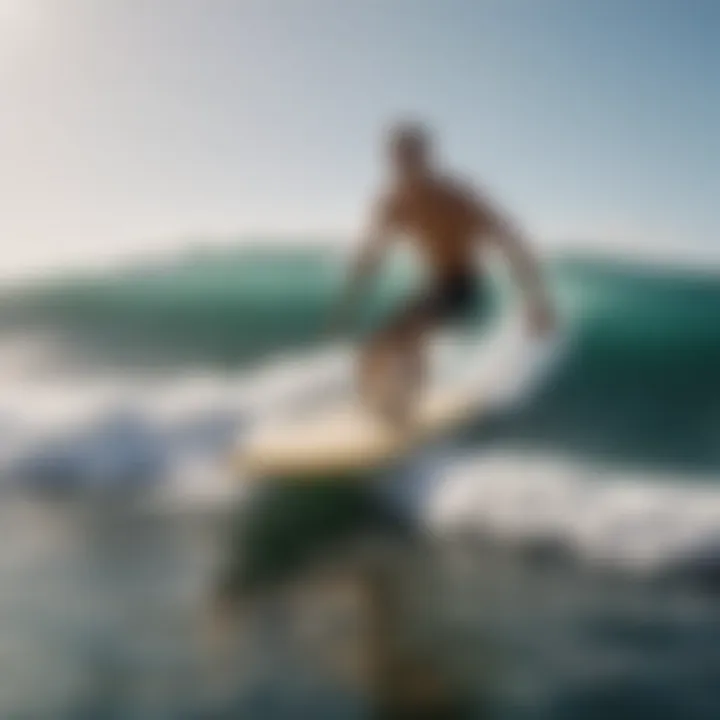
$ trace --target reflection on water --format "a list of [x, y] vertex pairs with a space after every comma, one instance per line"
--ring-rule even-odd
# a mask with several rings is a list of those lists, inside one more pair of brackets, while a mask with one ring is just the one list
[[[648, 717], [714, 718], [720, 716], [720, 620], [714, 597], [679, 588], [642, 586], [622, 578], [585, 574], [546, 554], [520, 554], [462, 538], [445, 547], [401, 546], [351, 556], [338, 552], [324, 563], [308, 564], [283, 590], [265, 595], [257, 606], [245, 605], [244, 621], [234, 626], [232, 664], [219, 663], [207, 644], [207, 613], [221, 568], [236, 548], [227, 544], [227, 519], [146, 515], [113, 506], [6, 500], [0, 512], [5, 541], [0, 547], [0, 716], [11, 718], [236, 718], [240, 712], [262, 718], [367, 717], [373, 699], [398, 695], [427, 707], [438, 696], [470, 703], [472, 717], [535, 718]], [[383, 557], [380, 568], [366, 558]]]

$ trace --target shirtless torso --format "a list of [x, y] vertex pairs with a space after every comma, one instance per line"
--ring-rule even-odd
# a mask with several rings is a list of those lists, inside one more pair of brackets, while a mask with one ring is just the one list
[[476, 266], [478, 242], [492, 231], [492, 221], [483, 211], [482, 206], [474, 199], [470, 190], [459, 183], [448, 178], [428, 178], [424, 183], [415, 186], [394, 188], [382, 200], [388, 231], [401, 234], [409, 239], [423, 259], [432, 277], [439, 279], [469, 272]]

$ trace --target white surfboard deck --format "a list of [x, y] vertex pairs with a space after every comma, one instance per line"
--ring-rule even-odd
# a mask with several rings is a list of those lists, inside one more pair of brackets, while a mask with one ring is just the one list
[[289, 478], [353, 476], [364, 470], [373, 470], [403, 457], [425, 441], [442, 435], [492, 410], [503, 395], [521, 389], [539, 367], [527, 345], [511, 326], [500, 330], [492, 341], [479, 344], [463, 357], [462, 364], [465, 370], [436, 375], [420, 399], [411, 424], [405, 427], [394, 426], [362, 406], [349, 388], [346, 395], [290, 417], [272, 417], [257, 426], [246, 436], [234, 454], [233, 465], [245, 477], [285, 477]]
[[436, 435], [478, 412], [477, 403], [461, 388], [438, 387], [427, 392], [421, 400], [411, 422], [405, 426], [394, 426], [353, 401], [340, 402], [312, 414], [266, 425], [257, 429], [238, 451], [235, 461], [243, 471], [256, 476], [279, 476], [290, 477], [340, 475], [380, 466], [404, 454], [429, 437]]

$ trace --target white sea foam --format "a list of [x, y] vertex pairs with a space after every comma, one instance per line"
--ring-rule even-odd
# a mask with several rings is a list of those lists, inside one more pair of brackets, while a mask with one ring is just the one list
[[[350, 380], [348, 350], [332, 348], [309, 356], [278, 357], [259, 366], [235, 373], [220, 373], [213, 369], [199, 368], [164, 377], [127, 375], [81, 376], [48, 368], [7, 361], [0, 380], [0, 477], [12, 485], [27, 484], [78, 489], [179, 485], [187, 497], [194, 482], [201, 497], [215, 472], [211, 468], [224, 466], [232, 445], [247, 424], [264, 415], [279, 412], [301, 402], [310, 402], [333, 385]], [[25, 345], [14, 356], [19, 357], [25, 353]]]
[[[325, 350], [277, 358], [240, 373], [221, 373], [200, 369], [161, 379], [134, 377], [63, 377], [50, 373], [31, 373], [23, 362], [8, 363], [0, 384], [0, 475], [6, 484], [81, 491], [131, 490], [144, 492], [167, 508], [192, 508], [218, 503], [243, 487], [227, 463], [230, 450], [250, 424], [268, 415], [324, 401], [334, 390], [346, 390], [353, 374], [349, 347], [330, 347]], [[591, 562], [649, 570], [701, 556], [709, 559], [717, 548], [720, 525], [720, 492], [711, 486], [686, 482], [683, 478], [662, 479], [589, 470], [585, 465], [550, 457], [525, 455], [510, 447], [505, 452], [483, 451], [473, 456], [444, 458], [432, 449], [433, 462], [417, 458], [408, 462], [409, 490], [404, 491], [406, 506], [424, 513], [435, 533], [472, 529], [512, 541], [552, 540]], [[514, 321], [495, 330], [482, 347], [466, 349], [447, 336], [437, 345], [432, 366], [438, 374], [466, 383], [484, 404], [502, 408], [528, 399], [561, 357], [562, 344], [528, 346]], [[27, 345], [15, 357], [38, 354]], [[426, 482], [420, 482], [419, 464], [424, 470]]]
[[707, 561], [720, 560], [720, 489], [705, 482], [683, 478], [589, 468], [586, 464], [534, 454], [521, 454], [515, 448], [451, 460], [435, 471], [440, 480], [427, 495], [425, 504], [426, 520], [435, 533], [482, 532], [513, 542], [548, 542], [592, 563], [642, 572], [654, 572], [676, 567], [701, 557]]

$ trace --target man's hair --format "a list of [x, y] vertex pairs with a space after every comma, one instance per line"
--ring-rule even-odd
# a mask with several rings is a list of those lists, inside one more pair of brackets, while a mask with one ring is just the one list
[[414, 154], [422, 154], [426, 153], [432, 144], [432, 140], [430, 132], [423, 124], [416, 122], [403, 121], [396, 124], [390, 128], [389, 137], [389, 146], [393, 151], [406, 152]]

